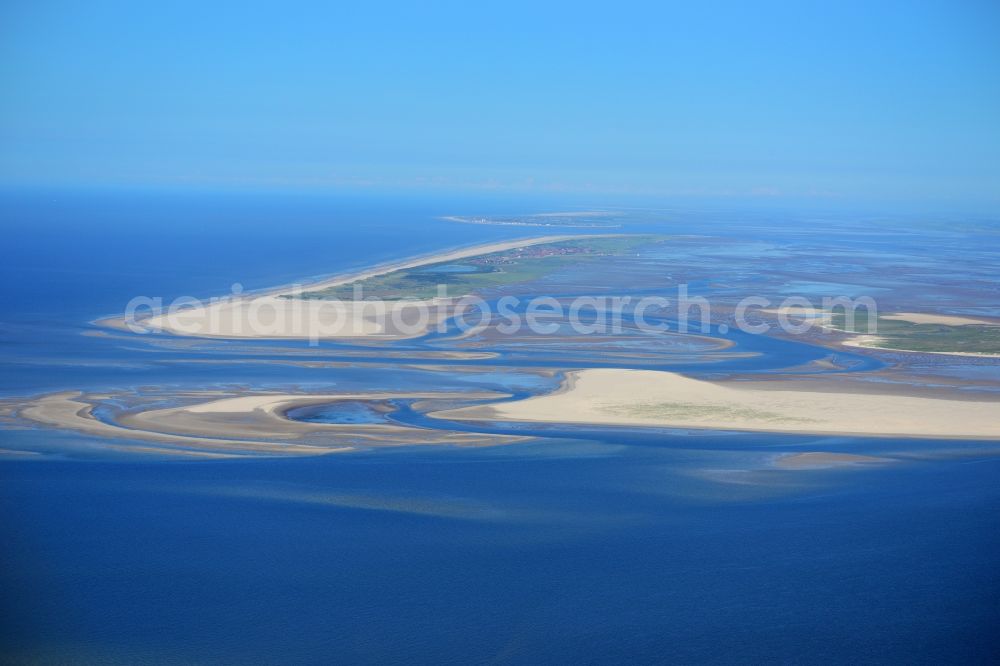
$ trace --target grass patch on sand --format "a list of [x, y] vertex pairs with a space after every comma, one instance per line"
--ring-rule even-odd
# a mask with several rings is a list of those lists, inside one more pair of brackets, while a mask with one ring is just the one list
[[1000, 353], [1000, 326], [968, 324], [956, 326], [940, 324], [918, 324], [879, 317], [876, 326], [870, 327], [866, 316], [857, 316], [852, 330], [846, 330], [846, 316], [842, 312], [832, 314], [831, 327], [847, 332], [877, 336], [878, 340], [870, 345], [875, 348], [895, 349], [918, 352], [931, 352], [995, 354]]

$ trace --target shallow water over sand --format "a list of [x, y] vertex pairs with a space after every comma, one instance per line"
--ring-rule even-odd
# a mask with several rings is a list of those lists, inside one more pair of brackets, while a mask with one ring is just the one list
[[[995, 648], [1000, 460], [992, 443], [487, 423], [448, 423], [450, 429], [528, 437], [521, 443], [489, 448], [414, 447], [300, 458], [185, 461], [110, 454], [85, 435], [47, 429], [0, 430], [4, 449], [43, 453], [5, 456], [1, 465], [3, 654], [131, 663], [142, 661], [271, 662], [632, 662], [891, 661], [913, 663], [987, 661]], [[713, 329], [707, 333], [734, 345], [713, 351], [694, 339], [664, 339], [659, 347], [546, 348], [528, 340], [453, 342], [454, 330], [396, 344], [391, 356], [364, 344], [202, 340], [109, 333], [87, 322], [120, 310], [133, 295], [225, 294], [235, 281], [252, 290], [457, 245], [523, 236], [523, 229], [448, 223], [436, 215], [482, 213], [483, 202], [412, 202], [391, 207], [371, 201], [281, 201], [97, 199], [81, 201], [5, 201], [6, 215], [33, 222], [3, 250], [5, 312], [0, 322], [0, 393], [6, 397], [79, 389], [116, 396], [102, 416], [111, 419], [139, 398], [174, 406], [188, 392], [259, 390], [327, 392], [499, 391], [518, 398], [554, 390], [565, 368], [632, 367], [683, 371], [702, 376], [796, 373], [831, 356], [829, 349], [805, 342]], [[703, 289], [735, 294], [756, 280], [747, 272], [762, 251], [786, 261], [803, 242], [851, 250], [850, 234], [827, 237], [715, 220], [635, 222], [630, 232], [716, 233], [734, 242], [686, 256], [680, 243], [644, 267], [650, 277], [701, 272]], [[307, 407], [288, 416], [319, 422], [441, 428], [409, 399], [371, 405], [363, 401]], [[815, 450], [892, 457], [893, 463], [862, 468], [784, 469], [773, 464], [781, 456]], [[873, 355], [842, 352], [822, 372], [863, 376], [886, 366]], [[965, 360], [934, 370], [939, 378], [997, 379], [997, 366]], [[866, 228], [865, 247], [899, 256], [919, 252], [888, 231], [879, 240]], [[969, 275], [980, 275], [985, 249], [957, 247]], [[128, 251], [111, 250], [102, 239], [113, 232], [128, 241]], [[428, 355], [458, 349], [492, 354], [454, 358]], [[797, 279], [775, 277], [774, 290]]]

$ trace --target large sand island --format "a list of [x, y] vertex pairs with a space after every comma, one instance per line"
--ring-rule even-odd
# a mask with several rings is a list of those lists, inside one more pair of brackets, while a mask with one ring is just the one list
[[669, 372], [617, 369], [590, 369], [570, 373], [562, 388], [555, 393], [527, 399], [437, 412], [431, 415], [448, 419], [516, 421], [631, 426], [654, 426], [726, 430], [948, 438], [1000, 438], [1000, 401], [974, 401], [893, 395], [794, 390], [789, 382], [708, 382]]

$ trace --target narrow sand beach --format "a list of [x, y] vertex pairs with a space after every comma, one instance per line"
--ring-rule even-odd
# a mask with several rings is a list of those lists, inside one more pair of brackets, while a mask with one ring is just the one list
[[977, 325], [1000, 326], [1000, 321], [988, 319], [975, 318], [963, 316], [947, 315], [927, 313], [900, 312], [900, 313], [881, 315], [880, 319], [900, 321], [917, 324], [938, 324], [950, 326]]
[[[448, 315], [451, 298], [420, 301], [358, 302], [294, 298], [296, 293], [320, 290], [352, 283], [401, 270], [535, 245], [596, 236], [576, 234], [544, 236], [492, 243], [442, 252], [382, 265], [302, 286], [287, 285], [244, 296], [229, 296], [172, 313], [159, 313], [135, 324], [140, 328], [185, 336], [219, 338], [303, 339], [367, 338], [402, 339], [423, 335]], [[96, 322], [117, 329], [127, 328], [128, 324], [121, 319], [110, 318]], [[464, 294], [453, 294], [457, 298]]]
[[447, 419], [637, 426], [875, 436], [892, 436], [969, 439], [1000, 439], [1000, 401], [984, 402], [892, 395], [859, 394], [795, 389], [791, 382], [769, 382], [766, 389], [733, 382], [708, 382], [669, 372], [615, 369], [591, 369], [571, 373], [561, 389], [551, 394], [522, 400], [435, 412], [431, 416]]

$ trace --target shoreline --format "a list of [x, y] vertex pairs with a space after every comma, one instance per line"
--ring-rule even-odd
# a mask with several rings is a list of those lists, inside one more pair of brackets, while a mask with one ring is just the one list
[[456, 393], [452, 392], [371, 393], [261, 393], [246, 395], [200, 394], [201, 401], [181, 406], [123, 411], [111, 421], [101, 420], [94, 412], [96, 404], [109, 396], [84, 394], [78, 391], [62, 391], [25, 400], [14, 406], [16, 417], [27, 424], [69, 431], [101, 439], [100, 447], [119, 452], [150, 453], [167, 456], [204, 456], [249, 457], [274, 456], [311, 456], [378, 448], [422, 445], [483, 446], [502, 445], [523, 440], [518, 436], [489, 436], [458, 431], [422, 429], [389, 422], [361, 423], [328, 423], [293, 420], [287, 416], [288, 412], [303, 407], [349, 401], [381, 402], [401, 398], [426, 400], [495, 399], [504, 395], [493, 392]]
[[729, 431], [869, 437], [892, 437], [920, 439], [1000, 440], [1000, 402], [955, 400], [887, 394], [865, 394], [829, 391], [802, 391], [791, 382], [764, 390], [735, 383], [701, 381], [673, 372], [614, 369], [590, 369], [571, 372], [556, 392], [512, 402], [501, 402], [433, 412], [427, 416], [444, 420], [555, 423], [607, 426], [630, 426]]
[[541, 244], [577, 239], [583, 237], [607, 237], [619, 234], [563, 234], [521, 238], [508, 241], [497, 241], [473, 246], [455, 247], [440, 251], [377, 264], [352, 273], [343, 273], [324, 278], [316, 282], [299, 284], [295, 283], [257, 291], [250, 294], [255, 297], [281, 294], [298, 286], [305, 290], [319, 290], [398, 271], [430, 264], [455, 260]]
[[[561, 234], [530, 237], [454, 248], [374, 265], [363, 269], [334, 275], [314, 282], [285, 284], [242, 294], [209, 298], [209, 305], [201, 305], [169, 315], [162, 310], [130, 321], [121, 314], [100, 317], [91, 321], [92, 325], [135, 333], [132, 327], [184, 337], [235, 339], [260, 339], [275, 340], [376, 338], [396, 340], [418, 337], [424, 334], [444, 316], [443, 307], [456, 298], [392, 302], [388, 313], [404, 312], [407, 307], [421, 306], [430, 307], [434, 312], [422, 329], [410, 334], [381, 330], [371, 321], [365, 318], [365, 311], [371, 307], [367, 302], [340, 302], [306, 299], [283, 299], [286, 294], [321, 290], [417, 267], [536, 245], [584, 238], [613, 237], [623, 234]], [[269, 306], [275, 314], [274, 326], [278, 329], [273, 332], [243, 332], [243, 320], [251, 312]], [[330, 323], [331, 315], [339, 330], [316, 335], [315, 329], [304, 330], [305, 321], [321, 328]], [[188, 320], [200, 318], [202, 322], [197, 331], [186, 330], [192, 324], [169, 319], [171, 316]], [[348, 325], [340, 324], [345, 319]]]
[[1000, 354], [995, 353], [983, 352], [939, 351], [913, 350], [902, 349], [889, 347], [877, 346], [877, 342], [886, 339], [876, 335], [871, 335], [864, 334], [839, 342], [842, 346], [861, 349], [913, 354], [924, 354], [976, 358], [995, 359], [1000, 358]]

